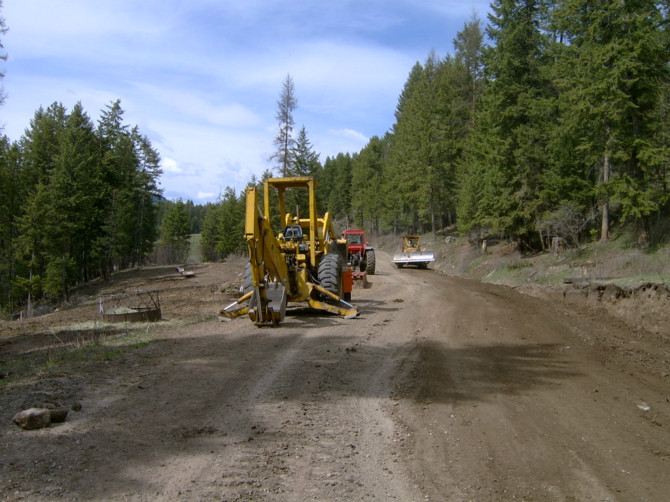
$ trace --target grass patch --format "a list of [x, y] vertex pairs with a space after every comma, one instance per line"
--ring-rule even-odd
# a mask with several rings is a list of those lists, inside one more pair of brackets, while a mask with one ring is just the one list
[[96, 323], [92, 321], [50, 330], [54, 341], [47, 345], [39, 346], [16, 355], [10, 356], [5, 360], [0, 362], [0, 388], [35, 377], [40, 378], [57, 374], [78, 373], [85, 371], [87, 366], [122, 360], [133, 352], [147, 347], [158, 339], [150, 331], [151, 323], [140, 323], [127, 326], [110, 323]]
[[198, 263], [202, 262], [202, 256], [200, 247], [201, 241], [201, 234], [191, 234], [190, 237], [189, 244], [190, 244], [188, 257], [187, 258], [187, 263]]
[[486, 282], [496, 283], [510, 285], [514, 285], [523, 282], [524, 276], [523, 270], [528, 267], [521, 267], [506, 265], [497, 268], [495, 268], [486, 274], [483, 279]]

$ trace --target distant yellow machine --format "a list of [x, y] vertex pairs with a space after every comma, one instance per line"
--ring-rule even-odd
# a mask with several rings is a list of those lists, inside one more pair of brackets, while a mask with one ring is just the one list
[[432, 251], [423, 250], [421, 246], [421, 239], [419, 235], [405, 235], [403, 238], [402, 252], [394, 254], [393, 261], [398, 268], [402, 268], [406, 265], [415, 265], [421, 268], [427, 268], [428, 264], [435, 259]]
[[[347, 266], [347, 240], [336, 238], [329, 212], [322, 218], [318, 218], [315, 195], [316, 181], [312, 176], [300, 177], [272, 178], [264, 180], [264, 213], [258, 208], [256, 187], [246, 188], [246, 203], [245, 238], [248, 246], [249, 260], [245, 269], [242, 297], [220, 311], [220, 318], [225, 321], [247, 313], [251, 320], [258, 325], [276, 325], [283, 321], [288, 302], [307, 302], [310, 307], [334, 313], [346, 318], [356, 317], [360, 311], [342, 297], [350, 298], [352, 286], [351, 271]], [[286, 191], [295, 189], [308, 190], [308, 218], [287, 213], [285, 202]], [[276, 237], [271, 225], [272, 217], [270, 210], [273, 191], [277, 194], [279, 219], [281, 228]]]

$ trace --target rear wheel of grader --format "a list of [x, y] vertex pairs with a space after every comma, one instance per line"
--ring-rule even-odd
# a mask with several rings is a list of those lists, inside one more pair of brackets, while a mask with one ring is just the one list
[[323, 256], [319, 264], [318, 271], [318, 278], [321, 286], [330, 292], [338, 296], [342, 296], [343, 287], [342, 280], [342, 266], [339, 254], [335, 253], [330, 253]]
[[366, 252], [366, 268], [367, 272], [370, 276], [375, 274], [376, 264], [376, 259], [374, 250], [370, 250]]

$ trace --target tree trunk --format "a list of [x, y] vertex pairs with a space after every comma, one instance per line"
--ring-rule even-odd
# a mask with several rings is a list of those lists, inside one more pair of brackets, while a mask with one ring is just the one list
[[[601, 233], [600, 242], [604, 243], [608, 241], [609, 231], [609, 202], [608, 197], [609, 196], [605, 195], [603, 200], [602, 207], [602, 212]], [[604, 158], [603, 167], [603, 184], [609, 183], [610, 175], [610, 163], [609, 154], [607, 151]]]

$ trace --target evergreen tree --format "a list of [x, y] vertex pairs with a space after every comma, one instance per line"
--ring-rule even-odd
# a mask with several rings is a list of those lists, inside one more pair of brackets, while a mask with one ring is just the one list
[[384, 179], [384, 172], [385, 158], [387, 154], [388, 143], [378, 137], [374, 136], [358, 155], [354, 156], [351, 163], [351, 183], [356, 195], [351, 202], [351, 206], [354, 224], [371, 232], [380, 232], [384, 200], [381, 196]]
[[130, 130], [123, 122], [123, 110], [118, 99], [104, 110], [99, 121], [97, 132], [101, 147], [102, 172], [106, 182], [104, 196], [105, 212], [106, 216], [103, 236], [97, 241], [97, 248], [105, 250], [106, 256], [101, 263], [102, 275], [107, 276], [113, 267], [123, 268], [139, 264], [151, 247], [155, 236], [154, 228], [156, 213], [155, 203], [161, 192], [157, 186], [157, 179], [161, 172], [159, 155], [151, 146], [147, 138], [140, 135], [136, 128]]
[[0, 317], [4, 310], [12, 310], [21, 298], [17, 296], [16, 288], [14, 282], [20, 271], [16, 258], [16, 252], [14, 248], [15, 242], [19, 232], [18, 227], [18, 221], [25, 194], [21, 172], [21, 153], [18, 143], [10, 144], [9, 139], [4, 135], [0, 140]]
[[[134, 201], [135, 225], [133, 230], [132, 259], [133, 264], [140, 264], [151, 251], [158, 236], [158, 210], [157, 203], [162, 196], [162, 192], [158, 185], [158, 179], [162, 172], [160, 165], [160, 155], [152, 146], [148, 138], [140, 134], [135, 127], [132, 132], [132, 137], [134, 141], [137, 164], [133, 184], [131, 188]], [[191, 230], [191, 233], [200, 233], [198, 231]]]
[[419, 212], [420, 204], [419, 199], [418, 182], [424, 174], [422, 170], [423, 165], [416, 151], [422, 140], [419, 135], [422, 131], [419, 106], [424, 78], [424, 68], [418, 61], [412, 69], [399, 98], [395, 114], [396, 121], [392, 128], [393, 132], [388, 155], [388, 189], [387, 193], [392, 211], [391, 218], [394, 231], [399, 227], [418, 230], [419, 224]]
[[471, 85], [466, 89], [459, 89], [459, 82], [465, 80], [463, 67], [450, 58], [441, 61], [432, 53], [423, 67], [415, 65], [401, 97], [396, 115], [396, 121], [388, 155], [388, 185], [387, 200], [395, 199], [399, 203], [391, 205], [398, 216], [392, 220], [394, 229], [399, 225], [412, 231], [421, 231], [427, 227], [435, 234], [438, 228], [455, 220], [455, 168], [462, 149], [460, 142], [469, 127], [467, 121], [469, 108], [464, 105], [465, 95], [459, 96], [464, 90], [471, 91]]
[[294, 83], [290, 75], [287, 75], [282, 85], [282, 89], [279, 100], [277, 102], [278, 107], [276, 118], [279, 128], [278, 133], [274, 141], [276, 150], [270, 159], [276, 161], [277, 168], [281, 176], [291, 176], [291, 168], [292, 162], [291, 151], [295, 141], [292, 135], [294, 123], [293, 112], [297, 107], [297, 99], [295, 95]]
[[658, 187], [654, 182], [657, 173], [668, 163], [667, 150], [657, 134], [660, 125], [658, 111], [668, 79], [670, 53], [667, 32], [667, 7], [652, 0], [572, 0], [561, 3], [553, 13], [554, 26], [563, 39], [558, 67], [560, 71], [558, 84], [561, 91], [562, 125], [570, 136], [577, 139], [576, 148], [580, 155], [580, 160], [589, 172], [600, 172], [595, 178], [596, 194], [601, 216], [601, 241], [607, 240], [610, 226], [610, 200], [613, 195], [621, 205], [622, 217], [638, 221], [643, 235], [648, 231], [647, 217], [658, 208]]
[[472, 141], [463, 171], [465, 177], [481, 177], [481, 182], [477, 180], [463, 180], [469, 196], [462, 194], [460, 216], [473, 216], [473, 202], [477, 206], [473, 219], [464, 222], [466, 226], [486, 226], [491, 232], [515, 238], [526, 244], [531, 244], [535, 230], [536, 218], [541, 209], [541, 182], [548, 163], [545, 153], [549, 135], [548, 129], [553, 119], [552, 104], [553, 89], [548, 76], [548, 63], [545, 58], [546, 36], [539, 28], [545, 12], [543, 2], [535, 0], [496, 0], [492, 3], [488, 36], [494, 44], [484, 52], [488, 82], [477, 121], [478, 132], [471, 137]]
[[204, 261], [215, 261], [220, 258], [216, 253], [216, 249], [218, 240], [218, 223], [221, 218], [221, 203], [215, 204], [207, 204], [202, 226], [200, 245], [200, 250]]
[[483, 90], [483, 73], [484, 69], [483, 60], [483, 39], [484, 35], [481, 28], [481, 22], [477, 16], [473, 15], [472, 19], [464, 25], [464, 27], [457, 35], [453, 42], [455, 50], [455, 62], [464, 69], [464, 81], [463, 85], [464, 89], [465, 99], [469, 106], [469, 111], [471, 122], [469, 127], [474, 127], [474, 122], [478, 103]]
[[167, 250], [167, 258], [170, 263], [183, 263], [188, 256], [190, 245], [190, 226], [184, 203], [180, 198], [174, 203], [170, 203], [166, 212], [161, 231], [161, 241]]
[[22, 140], [23, 160], [23, 170], [27, 186], [31, 189], [40, 184], [46, 183], [49, 175], [54, 165], [59, 146], [59, 135], [65, 127], [66, 117], [66, 110], [61, 103], [55, 102], [45, 110], [41, 107], [36, 111]]
[[219, 219], [217, 228], [218, 240], [216, 248], [217, 255], [221, 257], [225, 257], [231, 254], [241, 252], [246, 250], [246, 244], [243, 238], [244, 234], [244, 208], [243, 199], [238, 199], [235, 190], [230, 187], [226, 187], [220, 204]]
[[4, 280], [0, 292], [0, 308], [16, 305], [18, 297], [27, 302], [29, 314], [31, 304], [45, 296], [55, 300], [64, 300], [73, 286], [100, 276], [107, 277], [114, 266], [123, 267], [140, 261], [151, 249], [156, 236], [155, 204], [161, 193], [156, 184], [160, 172], [158, 155], [151, 147], [149, 140], [134, 129], [130, 131], [121, 123], [122, 111], [117, 101], [106, 113], [97, 130], [78, 102], [69, 114], [61, 104], [55, 103], [46, 109], [39, 108], [19, 143], [10, 146], [6, 140], [0, 145], [0, 181], [2, 196], [0, 227], [0, 274]]
[[26, 194], [17, 224], [19, 231], [14, 244], [15, 258], [24, 273], [15, 277], [16, 291], [26, 300], [28, 315], [31, 315], [32, 303], [43, 294], [43, 282], [49, 262], [49, 250], [52, 246], [45, 232], [45, 223], [49, 217], [50, 204], [49, 187], [52, 173], [55, 168], [67, 119], [66, 109], [59, 103], [54, 103], [46, 110], [40, 107], [30, 123], [30, 127], [21, 141], [22, 158], [21, 175]]
[[311, 143], [307, 135], [304, 125], [300, 130], [294, 145], [291, 149], [292, 171], [295, 176], [314, 176], [321, 167], [319, 160], [319, 154], [314, 151]]
[[348, 227], [351, 221], [350, 215], [350, 211], [352, 200], [352, 193], [357, 193], [356, 187], [352, 186], [352, 157], [349, 153], [344, 154], [340, 153], [333, 158], [327, 157], [323, 167], [317, 174], [317, 179], [319, 182], [317, 189], [318, 198], [317, 203], [321, 212], [327, 208], [334, 219], [344, 219], [344, 225]]
[[49, 183], [44, 186], [45, 201], [47, 205], [42, 231], [45, 237], [46, 246], [44, 250], [46, 262], [44, 281], [45, 292], [50, 296], [61, 299], [67, 299], [69, 286], [89, 279], [91, 275], [92, 258], [90, 254], [92, 243], [96, 236], [96, 230], [100, 225], [96, 211], [96, 195], [100, 189], [95, 174], [97, 165], [98, 145], [90, 120], [83, 110], [81, 104], [77, 103], [67, 118], [65, 127], [59, 137], [58, 153], [55, 157], [55, 165], [50, 174]]
[[[306, 131], [304, 125], [300, 130], [293, 147], [291, 149], [291, 176], [316, 176], [321, 167], [319, 160], [319, 154], [314, 152]], [[287, 190], [285, 200], [288, 210], [294, 212], [301, 217], [306, 217], [309, 211], [309, 206], [308, 193], [304, 190]]]

